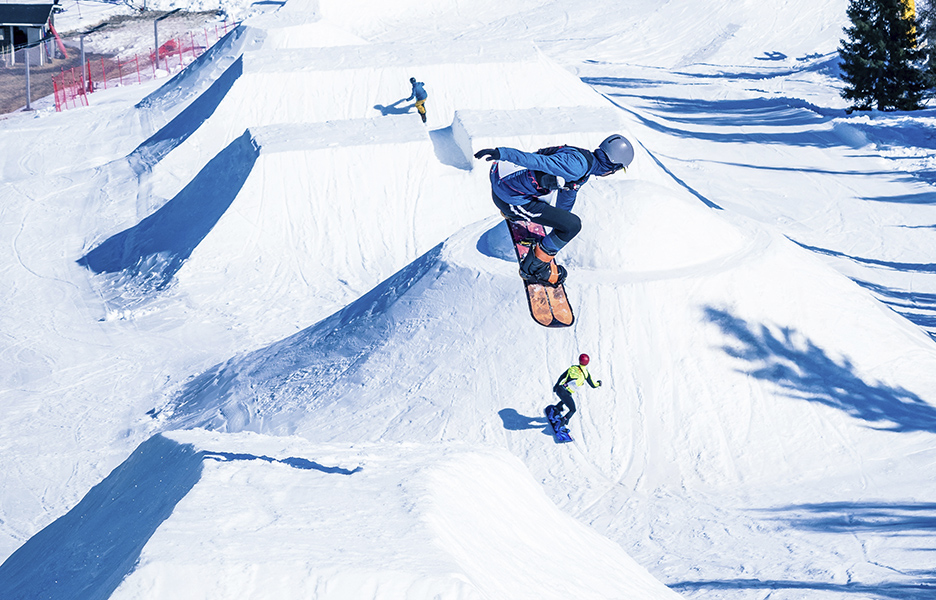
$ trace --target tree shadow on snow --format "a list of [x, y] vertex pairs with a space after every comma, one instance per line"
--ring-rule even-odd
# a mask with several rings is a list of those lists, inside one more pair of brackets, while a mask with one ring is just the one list
[[936, 294], [902, 290], [852, 278], [857, 284], [873, 293], [875, 297], [897, 313], [919, 327], [936, 341]]
[[[840, 534], [852, 538], [857, 535], [863, 539], [877, 535], [884, 537], [899, 537], [909, 543], [908, 552], [936, 552], [929, 542], [936, 529], [936, 503], [905, 502], [901, 503], [871, 502], [833, 502], [784, 506], [764, 510], [771, 518], [793, 528], [813, 532]], [[796, 590], [825, 591], [865, 598], [916, 599], [936, 597], [936, 570], [927, 569], [923, 570], [902, 569], [890, 571], [889, 580], [870, 583], [852, 581], [845, 583], [806, 581], [748, 579], [696, 581], [686, 581], [668, 585], [675, 590], [685, 592], [724, 590]], [[925, 562], [914, 556], [913, 563], [933, 564], [932, 559]], [[914, 537], [923, 543], [912, 547]], [[878, 544], [865, 544], [874, 549]]]
[[[936, 341], [936, 294], [900, 290], [861, 280], [851, 277], [857, 284], [873, 293], [877, 299], [908, 320], [919, 327]], [[912, 263], [889, 261], [852, 256], [836, 251], [807, 245], [788, 238], [801, 247], [822, 255], [845, 259], [861, 265], [906, 273], [915, 273], [932, 274], [936, 273], [936, 263]]]
[[923, 579], [918, 582], [893, 582], [871, 583], [852, 582], [841, 584], [830, 582], [757, 579], [756, 578], [723, 580], [686, 581], [667, 584], [669, 588], [681, 593], [688, 593], [723, 590], [757, 590], [766, 591], [789, 590], [799, 590], [815, 592], [828, 592], [842, 594], [852, 594], [857, 598], [876, 598], [898, 600], [919, 600], [933, 598], [936, 587], [936, 571], [922, 572]]
[[722, 349], [731, 356], [747, 362], [748, 366], [740, 371], [755, 378], [772, 382], [781, 388], [791, 398], [815, 402], [838, 409], [855, 418], [865, 421], [876, 429], [898, 432], [928, 431], [936, 433], [936, 408], [914, 393], [899, 387], [892, 387], [880, 382], [865, 382], [858, 376], [852, 363], [846, 358], [836, 359], [792, 328], [782, 328], [776, 331], [764, 325], [751, 324], [722, 310], [708, 307], [704, 309], [706, 319], [720, 328], [732, 341]]

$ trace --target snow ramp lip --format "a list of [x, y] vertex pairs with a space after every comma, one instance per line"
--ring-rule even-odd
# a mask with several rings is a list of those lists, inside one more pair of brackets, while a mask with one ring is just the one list
[[[302, 398], [314, 398], [331, 387], [331, 380], [352, 369], [387, 342], [386, 330], [397, 325], [393, 307], [419, 288], [430, 286], [447, 268], [443, 255], [444, 243], [438, 245], [341, 310], [295, 334], [265, 347], [216, 365], [187, 383], [181, 391], [164, 405], [153, 409], [148, 413], [167, 428], [178, 429], [202, 428], [230, 432], [263, 428], [265, 421], [258, 418], [258, 396], [251, 383], [287, 382], [298, 372], [308, 380], [303, 386]], [[274, 411], [308, 410], [308, 400], [303, 400], [303, 407], [281, 406]], [[327, 373], [329, 377], [315, 377]]]
[[141, 444], [131, 456], [100, 483], [91, 489], [73, 509], [34, 535], [0, 566], [0, 587], [8, 599], [49, 598], [83, 598], [89, 600], [106, 600], [133, 569], [145, 544], [181, 501], [201, 478], [203, 457], [191, 444], [182, 444], [157, 434]]
[[190, 183], [161, 208], [134, 226], [110, 237], [76, 262], [97, 274], [125, 272], [132, 276], [144, 275], [149, 287], [160, 289], [165, 287], [199, 243], [205, 238], [237, 196], [248, 177], [259, 155], [259, 147], [254, 141], [249, 131], [245, 131], [207, 164]]

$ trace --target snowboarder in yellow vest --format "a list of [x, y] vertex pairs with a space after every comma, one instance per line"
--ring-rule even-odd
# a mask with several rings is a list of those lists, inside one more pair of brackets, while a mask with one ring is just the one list
[[[601, 387], [601, 380], [594, 381], [586, 367], [590, 361], [588, 354], [580, 354], [578, 365], [573, 365], [566, 370], [557, 381], [553, 389], [561, 401], [553, 406], [563, 425], [566, 425], [571, 417], [576, 411], [573, 395], [577, 388], [583, 386], [586, 382], [593, 388]], [[562, 406], [568, 407], [568, 412], [562, 417]]]

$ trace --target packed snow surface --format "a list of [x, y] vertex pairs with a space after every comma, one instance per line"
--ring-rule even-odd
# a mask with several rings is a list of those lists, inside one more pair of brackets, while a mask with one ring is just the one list
[[[936, 593], [936, 472], [936, 201], [932, 112], [847, 114], [836, 61], [848, 1], [682, 2], [461, 1], [289, 0], [283, 4], [222, 2], [220, 9], [242, 23], [186, 69], [141, 85], [96, 91], [88, 108], [13, 114], [0, 121], [0, 236], [9, 250], [0, 257], [0, 594], [4, 599], [563, 598], [878, 599], [927, 598]], [[529, 151], [564, 143], [593, 149], [611, 132], [632, 140], [637, 156], [626, 172], [588, 181], [574, 206], [584, 229], [560, 254], [577, 320], [570, 329], [542, 329], [529, 316], [506, 226], [490, 200], [489, 163], [472, 158], [477, 149], [507, 146]], [[556, 379], [584, 351], [601, 386], [578, 393], [570, 444], [556, 444], [543, 414]], [[59, 29], [79, 31], [128, 6], [66, 3]], [[428, 119], [424, 125], [409, 99], [411, 76], [426, 83]], [[127, 38], [104, 29], [93, 44], [117, 52]], [[150, 10], [219, 8], [155, 0]]]

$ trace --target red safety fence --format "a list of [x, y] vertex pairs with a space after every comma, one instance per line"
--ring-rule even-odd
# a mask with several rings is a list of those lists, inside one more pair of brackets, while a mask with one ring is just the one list
[[74, 68], [52, 76], [56, 111], [88, 105], [88, 94], [110, 87], [137, 84], [155, 79], [159, 70], [170, 73], [179, 71], [203, 54], [223, 37], [236, 24], [225, 21], [212, 27], [206, 27], [200, 32], [192, 31], [169, 40], [159, 46], [158, 51], [134, 56], [128, 59], [112, 58], [102, 58], [98, 61], [88, 60], [82, 68]]

